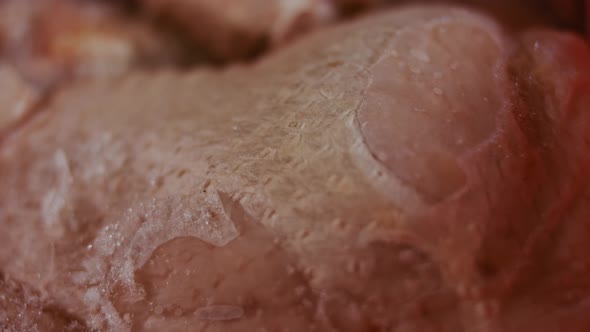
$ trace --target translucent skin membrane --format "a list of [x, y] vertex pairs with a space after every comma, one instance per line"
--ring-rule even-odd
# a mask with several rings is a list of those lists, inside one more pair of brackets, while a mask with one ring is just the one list
[[588, 224], [589, 58], [588, 46], [575, 36], [540, 30], [509, 36], [496, 22], [480, 14], [450, 7], [415, 6], [400, 9], [314, 34], [250, 67], [235, 67], [222, 71], [167, 72], [136, 74], [114, 81], [79, 83], [58, 93], [39, 114], [3, 140], [0, 152], [0, 265], [9, 297], [0, 298], [0, 323], [16, 331], [27, 326], [70, 326], [74, 329], [169, 331], [246, 331], [287, 327], [295, 331], [586, 331], [590, 326], [588, 311]]

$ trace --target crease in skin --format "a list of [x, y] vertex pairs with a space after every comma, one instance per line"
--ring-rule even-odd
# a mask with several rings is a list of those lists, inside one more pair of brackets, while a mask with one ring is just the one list
[[[525, 48], [538, 66], [534, 74], [546, 84], [547, 113], [552, 120], [551, 131], [559, 139], [545, 143], [544, 149], [553, 154], [555, 168], [565, 175], [564, 184], [557, 192], [555, 203], [547, 210], [544, 222], [535, 229], [525, 244], [521, 259], [522, 263], [531, 265], [535, 262], [541, 265], [539, 256], [550, 261], [563, 271], [565, 277], [563, 282], [574, 283], [579, 272], [575, 272], [579, 253], [585, 250], [580, 248], [576, 250], [572, 249], [571, 230], [587, 226], [588, 217], [580, 214], [579, 206], [585, 205], [588, 199], [586, 182], [589, 162], [587, 156], [588, 140], [587, 127], [590, 123], [587, 116], [589, 87], [588, 83], [589, 63], [587, 59], [590, 52], [589, 46], [580, 39], [569, 34], [539, 30], [526, 33], [522, 39]], [[523, 298], [531, 297], [528, 287], [545, 287], [549, 294], [555, 291], [560, 292], [556, 286], [551, 285], [555, 277], [550, 274], [539, 272], [540, 277], [536, 279], [531, 278], [518, 280], [521, 289], [519, 293]], [[589, 286], [583, 285], [580, 290], [570, 291], [570, 297], [575, 298]], [[576, 301], [563, 301], [562, 307], [566, 305], [575, 310]], [[555, 258], [555, 252], [565, 251], [561, 259]], [[579, 326], [586, 324], [582, 321]]]
[[[510, 103], [501, 103], [496, 106], [499, 116], [497, 121], [501, 123], [498, 129], [493, 130], [488, 137], [481, 140], [479, 144], [465, 154], [464, 158], [464, 163], [468, 163], [469, 159], [478, 158], [478, 154], [484, 153], [495, 145], [506, 139], [503, 136], [507, 133], [515, 133], [520, 132], [529, 143], [522, 142], [526, 145], [541, 144], [541, 149], [547, 149], [546, 143], [542, 141], [548, 138], [551, 139], [554, 133], [548, 132], [538, 132], [538, 130], [546, 130], [546, 126], [551, 126], [547, 120], [543, 123], [537, 123], [533, 122], [543, 118], [545, 112], [550, 112], [552, 108], [545, 108], [543, 98], [540, 94], [543, 90], [533, 86], [531, 91], [540, 95], [526, 95], [530, 92], [527, 92], [523, 95], [509, 93], [504, 95], [505, 100], [510, 100]], [[559, 226], [558, 224], [563, 218], [568, 216], [568, 212], [576, 202], [573, 199], [580, 196], [580, 185], [566, 178], [563, 178], [566, 184], [565, 195], [561, 197], [546, 210], [546, 215], [541, 218], [544, 220], [538, 220], [540, 225], [529, 227], [504, 224], [496, 220], [497, 225], [488, 227], [496, 227], [497, 230], [502, 230], [519, 227], [523, 230], [531, 230], [531, 235], [518, 235], [524, 236], [525, 244], [521, 252], [517, 256], [507, 260], [515, 264], [509, 267], [506, 266], [502, 267], [503, 272], [501, 273], [502, 277], [497, 277], [496, 281], [495, 291], [498, 296], [503, 296], [501, 292], [508, 292], [514, 287], [517, 278], [523, 278], [523, 271], [526, 271], [528, 265], [533, 263], [529, 262], [530, 259], [540, 255], [539, 249], [547, 246], [551, 241], [551, 230]], [[502, 250], [496, 246], [503, 244], [499, 239], [500, 234], [496, 233], [493, 228], [488, 231], [486, 238], [480, 240], [483, 246], [480, 250], [482, 255], [498, 255]], [[473, 304], [475, 308], [480, 308], [484, 314], [493, 314], [497, 313], [499, 309], [498, 304], [495, 300], [490, 300], [487, 304], [485, 299], [483, 302]], [[549, 163], [547, 167], [551, 167], [552, 160], [556, 156], [548, 156], [542, 157], [534, 146], [532, 148], [526, 147], [522, 148], [529, 149], [526, 153], [531, 155], [531, 160], [537, 159], [540, 164]], [[527, 71], [531, 71], [531, 68], [523, 68], [521, 72], [512, 77], [512, 83], [516, 83], [520, 88], [524, 88], [525, 81], [517, 81], [522, 78], [527, 79]], [[460, 265], [462, 258], [455, 251], [452, 258], [439, 255], [439, 262], [447, 262], [440, 264], [446, 265], [453, 260]], [[518, 130], [508, 129], [504, 126], [511, 126], [511, 124], [506, 125], [506, 119], [501, 120], [511, 113], [515, 116], [511, 121], [515, 120], [519, 127]], [[435, 209], [431, 215], [432, 221], [438, 220], [439, 224], [445, 217], [444, 210], [439, 209]], [[393, 153], [393, 156], [398, 156], [400, 151], [385, 151], [380, 155], [377, 153], [373, 155], [375, 159], [383, 161], [387, 157], [387, 153]], [[495, 273], [497, 272], [489, 269], [496, 269], [496, 267], [487, 267], [483, 264], [475, 268], [480, 269], [482, 274], [489, 273]], [[459, 192], [453, 195], [456, 200], [473, 190], [466, 189]], [[425, 181], [431, 186], [441, 179], [445, 179], [444, 175], [439, 174], [435, 180]], [[516, 246], [506, 250], [513, 253], [520, 251], [516, 248], [522, 246], [522, 242], [512, 244]], [[581, 169], [581, 173], [573, 174], [571, 178], [583, 178], [584, 171]], [[471, 186], [480, 186], [485, 189], [490, 184], [480, 183], [472, 183]], [[379, 118], [377, 125], [387, 126], [392, 124], [383, 121]], [[490, 325], [485, 329], [490, 330], [496, 330], [498, 327], [494, 325]], [[410, 69], [414, 74], [421, 74], [420, 70], [416, 68], [414, 70]], [[368, 143], [369, 149], [374, 142], [369, 141], [376, 137], [370, 137]], [[487, 248], [484, 246], [495, 243], [494, 248]], [[425, 223], [434, 229], [435, 227], [432, 222]], [[496, 70], [502, 70], [504, 65], [491, 67], [497, 67]], [[475, 174], [475, 177], [484, 177], [484, 173], [480, 174]], [[383, 68], [379, 73], [391, 72]], [[511, 112], [501, 111], [502, 108], [507, 109], [511, 109]], [[367, 123], [360, 121], [359, 126], [367, 125]], [[564, 87], [570, 87], [572, 83], [565, 83]], [[465, 257], [465, 263], [469, 262], [471, 258]], [[549, 64], [550, 68], [558, 68], [553, 64]], [[567, 100], [569, 99], [561, 97], [556, 100]], [[545, 153], [556, 153], [548, 149]], [[541, 46], [537, 46], [538, 49], [548, 49]], [[577, 54], [571, 51], [563, 54]], [[572, 157], [562, 156], [565, 160]], [[568, 189], [567, 184], [568, 182], [572, 184]], [[539, 178], [544, 175], [533, 175]], [[452, 274], [446, 277], [453, 279]], [[442, 94], [438, 91], [434, 91], [438, 95]], [[494, 219], [492, 219], [488, 222], [494, 223]], [[473, 298], [481, 297], [481, 295], [477, 295]], [[512, 223], [517, 223], [517, 220], [513, 220]], [[375, 136], [375, 131], [370, 132]], [[474, 290], [476, 293], [482, 290]], [[382, 103], [384, 104], [391, 105], [391, 103]], [[557, 179], [558, 183], [563, 180]], [[570, 106], [565, 109], [572, 109]], [[476, 311], [475, 315], [480, 316]], [[363, 107], [367, 108], [367, 103]], [[444, 223], [451, 222], [452, 219]], [[498, 290], [503, 287], [503, 291]], [[561, 172], [559, 169], [555, 172]], [[464, 203], [465, 206], [470, 203]], [[476, 245], [477, 241], [472, 243]], [[566, 59], [565, 63], [569, 63]], [[562, 80], [554, 80], [559, 82]], [[488, 204], [492, 204], [491, 200]], [[455, 234], [460, 238], [459, 234]], [[492, 324], [490, 320], [488, 324]], [[452, 191], [447, 192], [452, 194]], [[560, 83], [553, 83], [558, 85]], [[498, 218], [492, 216], [491, 218]]]
[[[362, 128], [368, 124], [360, 121], [359, 117], [355, 117], [355, 123], [350, 129], [355, 133], [351, 136], [359, 138], [353, 146], [352, 153], [356, 155], [355, 161], [359, 162], [359, 166], [363, 169], [372, 170], [367, 176], [371, 177], [371, 184], [379, 188], [381, 193], [389, 197], [400, 206], [398, 207], [405, 211], [415, 211], [427, 209], [430, 204], [424, 202], [420, 192], [412, 188], [412, 183], [407, 182], [398, 176], [383, 176], [390, 173], [382, 162], [377, 162], [380, 158], [371, 150], [371, 143], [367, 145]], [[498, 45], [509, 42], [500, 32], [498, 26], [487, 17], [480, 17], [475, 18], [471, 17], [461, 17], [461, 23], [476, 26], [485, 27], [490, 30], [497, 30], [492, 34], [487, 35]], [[400, 55], [395, 46], [390, 46], [368, 66], [367, 72], [375, 71], [375, 66], [388, 58], [396, 60]], [[449, 17], [435, 18], [426, 23], [420, 23], [426, 27], [432, 29], [437, 26], [442, 26], [453, 23], [453, 19]], [[464, 152], [465, 156], [476, 152], [479, 148], [488, 144], [493, 140], [493, 133], [476, 145]], [[416, 49], [411, 49], [412, 56], [426, 63], [430, 62], [428, 55]], [[399, 36], [416, 28], [410, 24], [396, 31], [394, 35]], [[408, 69], [415, 75], [423, 75], [423, 71], [419, 65]], [[397, 188], [404, 194], [392, 196], [388, 188]], [[459, 61], [453, 61], [449, 66], [453, 72], [460, 66]], [[443, 76], [442, 71], [436, 71], [431, 79], [440, 80]], [[370, 88], [374, 83], [374, 79], [371, 75], [365, 90]], [[365, 108], [367, 97], [365, 91], [360, 108]], [[423, 113], [426, 109], [419, 107], [411, 107], [413, 111]], [[443, 93], [436, 86], [432, 92], [436, 94]], [[407, 67], [404, 61], [400, 60], [400, 69]], [[500, 61], [494, 66], [502, 66]], [[397, 153], [397, 151], [392, 151], [388, 153]]]
[[[416, 192], [421, 196], [420, 201], [427, 204], [426, 206], [421, 209], [427, 215], [431, 215], [432, 221], [428, 222], [431, 227], [436, 228], [441, 227], [433, 225], [433, 222], [443, 223], [444, 216], [434, 211], [441, 210], [436, 207], [444, 202], [449, 204], [458, 198], [470, 191], [470, 187], [475, 185], [471, 179], [473, 175], [467, 172], [465, 176], [470, 176], [469, 182], [465, 183], [464, 179], [459, 182], [445, 182], [439, 182], [449, 180], [448, 176], [443, 173], [435, 173], [431, 175], [434, 176], [423, 182], [431, 186], [441, 185], [444, 185], [438, 188], [449, 188], [439, 192], [435, 191], [430, 191], [429, 196], [424, 196], [425, 194], [424, 190], [428, 190], [427, 187], [422, 187], [422, 191], [418, 185]], [[479, 134], [484, 134], [481, 136], [470, 139], [469, 136], [463, 136], [458, 138], [450, 144], [456, 144], [455, 146], [451, 145], [451, 151], [459, 149], [458, 151], [462, 151], [463, 156], [452, 157], [462, 161], [460, 163], [462, 169], [467, 157], [471, 154], [489, 144], [494, 136], [501, 130], [494, 125], [495, 120], [498, 116], [498, 112], [503, 102], [499, 99], [500, 97], [493, 92], [489, 95], [485, 95], [491, 91], [498, 90], [499, 82], [492, 79], [492, 82], [496, 84], [496, 86], [492, 88], [483, 89], [484, 95], [478, 94], [476, 92], [475, 96], [481, 98], [485, 102], [482, 104], [489, 104], [488, 109], [489, 115], [487, 118], [491, 117], [492, 121], [486, 120], [485, 114], [482, 121], [487, 121], [486, 126], [491, 126], [488, 130], [474, 129]], [[438, 245], [433, 244], [437, 242], [430, 242], [428, 238], [428, 234], [423, 232], [417, 231], [417, 238], [414, 243], [431, 243], [428, 247], [427, 251], [436, 262], [441, 266], [445, 280], [451, 284], [457, 284], [452, 280], [457, 278], [448, 274], [448, 264], [453, 262], [448, 260], [454, 260], [458, 262], [462, 261], [461, 255], [457, 255], [457, 251], [452, 258], [448, 257], [443, 253], [439, 252]], [[414, 58], [419, 64], [403, 62], [401, 67], [398, 63], [402, 60], [397, 59], [399, 56], [397, 51], [390, 55], [390, 59], [396, 62], [395, 64], [402, 68], [399, 70], [405, 70], [410, 73], [411, 76], [417, 76], [424, 75], [424, 73], [432, 73], [432, 70], [424, 70], [420, 68], [430, 63], [429, 59], [425, 56], [423, 52], [412, 48], [409, 52], [411, 56], [410, 59]], [[485, 30], [481, 30], [484, 34], [488, 34], [488, 31], [494, 31], [496, 34], [488, 37], [492, 42], [492, 63], [477, 68], [490, 68], [493, 70], [488, 74], [490, 78], [495, 76], [495, 71], [499, 66], [501, 69], [501, 62], [496, 62], [496, 58], [500, 55], [494, 55], [494, 50], [496, 53], [501, 44], [506, 43], [506, 42], [498, 31], [498, 28], [491, 23], [492, 28], [488, 28]], [[362, 112], [367, 110], [368, 107], [379, 107], [379, 104], [369, 104], [365, 103], [359, 114], [359, 125], [368, 148], [371, 149], [372, 145], [374, 146], [375, 142], [370, 140], [377, 139], [377, 144], [379, 144], [379, 137], [371, 136], [367, 138], [367, 131], [363, 131], [363, 125], [367, 126], [367, 122], [363, 122], [363, 116]], [[378, 125], [384, 126], [385, 129], [379, 129], [368, 132], [375, 136], [380, 133], [395, 133], [395, 129], [387, 128], [396, 122], [385, 121], [381, 118], [377, 118], [373, 121]], [[487, 302], [463, 303], [465, 313], [470, 311], [469, 307], [473, 306], [481, 309], [479, 310], [491, 310], [487, 308], [496, 308], [497, 304], [493, 301], [488, 304]], [[417, 106], [414, 101], [407, 106], [402, 106], [402, 108], [411, 108], [408, 111], [421, 116], [428, 116], [428, 108]], [[418, 86], [423, 90], [418, 90], [427, 95], [420, 98], [427, 98], [429, 91], [436, 98], [443, 98], [444, 92], [436, 87], [428, 89], [421, 85]], [[398, 157], [400, 152], [396, 149], [388, 151], [382, 151], [381, 154], [374, 152], [373, 157], [377, 160], [382, 162], [386, 160], [388, 154]], [[483, 324], [481, 330], [494, 331], [494, 325], [489, 321], [485, 321], [480, 318], [477, 318], [478, 323], [472, 322], [472, 324]], [[453, 62], [445, 66], [452, 71], [460, 70], [460, 66], [466, 66], [469, 64]], [[396, 72], [396, 69], [379, 68], [374, 71], [378, 73], [387, 73]], [[434, 77], [429, 79], [434, 81], [439, 80], [446, 75], [440, 72], [435, 72]], [[473, 45], [477, 45], [473, 38], [474, 33], [472, 31], [467, 42]], [[406, 222], [410, 225], [416, 222], [412, 216], [412, 212], [409, 212], [410, 216]], [[426, 160], [426, 165], [432, 165], [434, 168], [440, 166], [440, 164]], [[479, 52], [487, 46], [473, 46]], [[479, 27], [483, 25], [479, 22], [472, 22], [474, 27]], [[412, 186], [418, 178], [410, 182], [405, 182], [406, 185]], [[438, 109], [446, 112], [453, 111], [438, 106]], [[405, 160], [403, 159], [399, 162], [408, 162], [411, 157], [407, 156]], [[402, 139], [402, 146], [407, 146], [408, 142]], [[391, 107], [395, 102], [382, 103]], [[384, 147], [391, 147], [390, 143], [386, 143], [382, 143]], [[441, 231], [441, 235], [450, 232], [448, 231]], [[452, 27], [452, 22], [444, 22]], [[384, 58], [380, 61], [387, 61], [387, 58]], [[428, 135], [429, 132], [424, 132], [423, 135]], [[473, 57], [464, 57], [468, 59], [473, 59]], [[365, 121], [372, 121], [368, 117]], [[507, 96], [501, 96], [505, 100]], [[475, 104], [481, 106], [481, 102]], [[399, 108], [395, 114], [399, 114]], [[396, 172], [392, 176], [397, 177]], [[465, 24], [465, 22], [461, 22], [458, 24]], [[407, 59], [407, 57], [402, 57], [402, 59]], [[419, 111], [415, 107], [420, 107]], [[472, 111], [467, 108], [467, 112]], [[458, 295], [462, 296], [461, 291]], [[473, 91], [468, 90], [470, 94]], [[474, 126], [470, 126], [469, 128], [474, 128]], [[445, 86], [453, 86], [448, 84]], [[416, 212], [420, 210], [412, 210]], [[441, 27], [444, 26], [441, 22]], [[498, 309], [491, 309], [492, 311]], [[435, 28], [437, 26], [433, 24]], [[441, 42], [438, 39], [437, 42]], [[389, 139], [390, 142], [393, 140]], [[376, 67], [375, 65], [372, 69]], [[399, 239], [394, 241], [399, 241]]]
[[[559, 197], [555, 202], [553, 207], [547, 211], [547, 222], [531, 235], [530, 246], [526, 245], [525, 253], [534, 251], [534, 247], [547, 241], [541, 240], [562, 225], [562, 220], [568, 220], [577, 198], [583, 196], [583, 184], [577, 181], [571, 181], [571, 179], [583, 179], [586, 172], [584, 165], [588, 163], [584, 153], [572, 153], [569, 148], [580, 145], [579, 137], [571, 137], [571, 130], [567, 128], [572, 125], [571, 115], [583, 124], [588, 121], [584, 119], [583, 108], [573, 103], [578, 94], [585, 95], [590, 91], [584, 83], [587, 79], [586, 75], [590, 72], [587, 61], [583, 56], [576, 60], [575, 57], [584, 54], [589, 54], [589, 48], [580, 41], [567, 35], [550, 32], [534, 32], [524, 36], [526, 43], [527, 51], [539, 67], [552, 68], [555, 72], [548, 75], [555, 75], [550, 81], [546, 78], [532, 78], [543, 82], [531, 88], [545, 92], [545, 106], [541, 107], [529, 102], [529, 107], [534, 107], [545, 113], [547, 124], [534, 124], [537, 128], [548, 130], [543, 133], [532, 133], [532, 139], [536, 140], [545, 153], [551, 153], [555, 155], [546, 158], [548, 167], [553, 167], [553, 174], [557, 174], [559, 169], [569, 177], [564, 179], [565, 188], [560, 190]], [[543, 55], [534, 54], [540, 49], [541, 42], [547, 43], [542, 48], [549, 51], [554, 47], [567, 57], [574, 57], [570, 62], [554, 54], [547, 58]], [[564, 89], [569, 97], [555, 97], [546, 86], [552, 85], [555, 90]], [[555, 71], [555, 63], [569, 63], [569, 68], [560, 68], [560, 71]], [[540, 74], [529, 69], [533, 77]], [[539, 118], [543, 119], [543, 115], [537, 114]], [[578, 130], [582, 135], [586, 131]], [[521, 129], [526, 133], [528, 129]]]
[[[584, 130], [571, 130], [571, 123], [566, 123], [561, 132], [562, 123], [561, 116], [555, 116], [555, 112], [567, 112], [573, 109], [560, 103], [569, 99], [549, 97], [541, 107], [536, 99], [532, 104], [517, 90], [512, 92], [516, 103], [509, 106], [511, 117], [503, 121], [509, 127], [502, 132], [513, 134], [507, 138], [500, 136], [496, 139], [497, 146], [509, 146], [519, 141], [522, 149], [526, 152], [520, 156], [530, 165], [523, 164], [518, 168], [514, 168], [523, 178], [514, 180], [525, 182], [512, 195], [521, 202], [521, 211], [529, 211], [518, 218], [518, 207], [511, 208], [507, 198], [503, 203], [500, 197], [487, 196], [488, 204], [495, 204], [507, 212], [514, 211], [507, 221], [503, 221], [500, 216], [491, 214], [489, 221], [483, 223], [485, 234], [478, 249], [474, 251], [476, 260], [474, 268], [481, 274], [481, 280], [477, 282], [468, 282], [475, 285], [481, 282], [482, 287], [470, 296], [474, 299], [494, 295], [500, 298], [511, 297], [527, 284], [533, 282], [535, 274], [529, 271], [544, 259], [555, 249], [553, 240], [564, 228], [583, 220], [572, 215], [571, 211], [583, 196], [582, 188], [585, 186], [577, 179], [584, 179], [586, 161], [577, 160], [578, 156], [583, 156], [587, 153], [565, 153], [564, 148], [579, 146], [579, 143], [567, 144], [569, 133], [584, 133]], [[572, 64], [577, 77], [582, 78], [587, 70], [587, 64], [560, 60], [552, 55], [549, 69], [561, 74], [563, 78], [555, 77], [545, 80], [558, 89], [577, 89], [577, 85], [567, 81], [569, 70], [554, 64], [561, 63]], [[517, 112], [526, 112], [526, 107], [536, 107], [529, 112], [539, 112], [538, 117], [554, 113], [551, 123], [529, 122]], [[539, 80], [526, 67], [510, 82], [525, 89], [526, 80]], [[555, 35], [546, 39], [559, 42], [564, 36]], [[492, 310], [496, 315], [506, 309], [495, 305], [496, 309]], [[573, 54], [565, 50], [562, 45], [557, 47], [564, 54]], [[483, 189], [490, 186], [489, 182], [480, 184]], [[499, 168], [500, 174], [504, 179], [507, 175]], [[526, 192], [517, 193], [528, 187], [530, 194]], [[553, 131], [539, 134], [536, 130]], [[534, 84], [530, 88], [538, 90], [539, 86]], [[444, 215], [444, 211], [437, 211], [437, 215]], [[581, 45], [579, 40], [571, 40], [576, 44]], [[581, 123], [588, 123], [582, 116]], [[463, 203], [464, 206], [476, 203]], [[533, 204], [531, 208], [522, 208]], [[454, 236], [462, 238], [458, 233]], [[517, 157], [519, 152], [513, 152]]]
[[[465, 175], [460, 162], [461, 156], [453, 157], [453, 150], [466, 150], [460, 154], [467, 154], [485, 143], [487, 136], [482, 137], [472, 142], [468, 132], [458, 134], [454, 142], [448, 142], [451, 155], [441, 147], [419, 147], [419, 138], [412, 140], [405, 132], [403, 123], [414, 117], [416, 121], [424, 122], [423, 118], [432, 118], [436, 122], [468, 121], [470, 112], [479, 112], [466, 104], [463, 117], [453, 119], [449, 117], [449, 113], [461, 115], [461, 110], [454, 110], [451, 106], [441, 107], [441, 103], [449, 105], [444, 92], [437, 84], [444, 86], [445, 79], [458, 74], [466, 64], [460, 62], [460, 56], [441, 59], [441, 51], [451, 53], [452, 49], [446, 48], [443, 41], [437, 38], [437, 34], [444, 36], [448, 28], [452, 29], [454, 21], [441, 19], [423, 26], [432, 34], [430, 47], [438, 57], [435, 61], [448, 61], [446, 65], [449, 70], [445, 71], [444, 66], [439, 66], [433, 71], [428, 51], [421, 50], [419, 46], [412, 46], [408, 49], [402, 45], [395, 46], [384, 54], [377, 62], [368, 68], [374, 75], [368, 89], [370, 96], [366, 96], [358, 116], [361, 135], [375, 159], [406, 186], [412, 187], [426, 203], [431, 204], [444, 199], [467, 185]], [[482, 98], [490, 107], [489, 115], [484, 111], [479, 111], [480, 120], [484, 126], [493, 125], [496, 112], [492, 109], [500, 107], [495, 102], [496, 96], [490, 95]], [[412, 92], [408, 91], [405, 96], [388, 97], [388, 88], [392, 91], [403, 89], [411, 90], [408, 86], [408, 82], [414, 88], [424, 94], [404, 104], [405, 99], [410, 99]], [[483, 19], [479, 22], [465, 20], [455, 23], [467, 27], [469, 22], [478, 30], [487, 26], [488, 31], [499, 29]], [[432, 133], [422, 128], [412, 128], [416, 133], [411, 135], [426, 137]], [[403, 40], [404, 32], [411, 39], [412, 28], [406, 28], [397, 33], [398, 39]], [[498, 33], [492, 34], [480, 30], [499, 45], [502, 41]], [[435, 119], [436, 114], [430, 110], [438, 110], [447, 114], [447, 119]], [[419, 157], [411, 149], [425, 149], [429, 151]], [[467, 101], [469, 97], [460, 91], [450, 91]], [[401, 149], [393, 148], [390, 144], [397, 141], [401, 145]], [[478, 98], [488, 92], [483, 90], [473, 94]], [[474, 133], [487, 133], [478, 127], [472, 128]], [[422, 170], [420, 164], [429, 167], [439, 167], [438, 169]], [[430, 95], [425, 85], [428, 80], [432, 85]], [[403, 84], [396, 85], [397, 76], [403, 77]], [[400, 57], [400, 51], [409, 55]], [[414, 165], [406, 169], [403, 164]], [[417, 168], [420, 173], [411, 175]], [[489, 128], [488, 137], [493, 136]], [[417, 161], [424, 157], [424, 162]], [[477, 32], [469, 37], [474, 38]], [[401, 114], [408, 114], [405, 118]], [[470, 39], [469, 43], [476, 42]]]

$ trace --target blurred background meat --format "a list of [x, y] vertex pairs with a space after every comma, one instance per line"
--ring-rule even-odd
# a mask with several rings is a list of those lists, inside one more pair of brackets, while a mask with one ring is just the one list
[[583, 29], [583, 3], [579, 0], [500, 0], [496, 1], [480, 0], [224, 0], [220, 1], [204, 0], [137, 0], [139, 5], [149, 14], [158, 17], [162, 17], [185, 30], [193, 37], [196, 44], [204, 48], [214, 58], [225, 61], [252, 57], [274, 46], [319, 26], [335, 22], [353, 15], [408, 3], [457, 3], [485, 10], [513, 27], [520, 28], [536, 24], [551, 24], [574, 29]]
[[42, 84], [47, 84], [65, 75], [86, 76], [90, 75], [107, 76], [123, 72], [132, 67], [196, 64], [206, 60], [224, 63], [231, 61], [250, 59], [320, 26], [337, 22], [355, 15], [411, 3], [457, 3], [482, 9], [514, 27], [519, 28], [536, 24], [548, 24], [582, 31], [584, 27], [585, 6], [582, 0], [501, 0], [497, 1], [475, 0], [220, 0], [46, 0], [0, 0], [0, 50], [3, 57], [16, 65], [24, 76]]
[[174, 34], [155, 28], [146, 21], [125, 11], [122, 7], [100, 1], [52, 0], [7, 0], [0, 2], [0, 55], [2, 60], [15, 68], [27, 80], [34, 83], [38, 88], [46, 88], [68, 77], [107, 77], [123, 73], [132, 68], [146, 68], [158, 66], [184, 65], [200, 61], [200, 57], [193, 47]]

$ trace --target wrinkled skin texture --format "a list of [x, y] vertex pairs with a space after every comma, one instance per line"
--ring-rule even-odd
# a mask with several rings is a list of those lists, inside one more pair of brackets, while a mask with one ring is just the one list
[[512, 35], [490, 18], [462, 9], [423, 6], [403, 8], [314, 34], [250, 67], [235, 67], [222, 71], [164, 72], [132, 75], [118, 80], [80, 83], [58, 92], [37, 115], [2, 136], [0, 151], [0, 270], [4, 272], [0, 308], [24, 307], [20, 315], [4, 308], [0, 326], [12, 330], [54, 327], [85, 330], [200, 331], [279, 331], [282, 326], [294, 331], [585, 331], [589, 329], [590, 218], [588, 173], [590, 169], [590, 50], [585, 42], [570, 34], [538, 29]]

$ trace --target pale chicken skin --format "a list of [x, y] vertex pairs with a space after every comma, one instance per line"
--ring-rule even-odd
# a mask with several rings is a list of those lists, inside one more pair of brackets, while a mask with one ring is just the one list
[[408, 6], [312, 34], [252, 65], [223, 70], [167, 71], [131, 75], [115, 80], [73, 84], [57, 93], [22, 124], [2, 133], [0, 151], [0, 270], [4, 276], [0, 288], [0, 327], [9, 330], [206, 331], [337, 331], [456, 332], [587, 331], [590, 327], [590, 176], [590, 50], [586, 42], [572, 34], [547, 30], [510, 33], [494, 20], [476, 12], [447, 6]]

